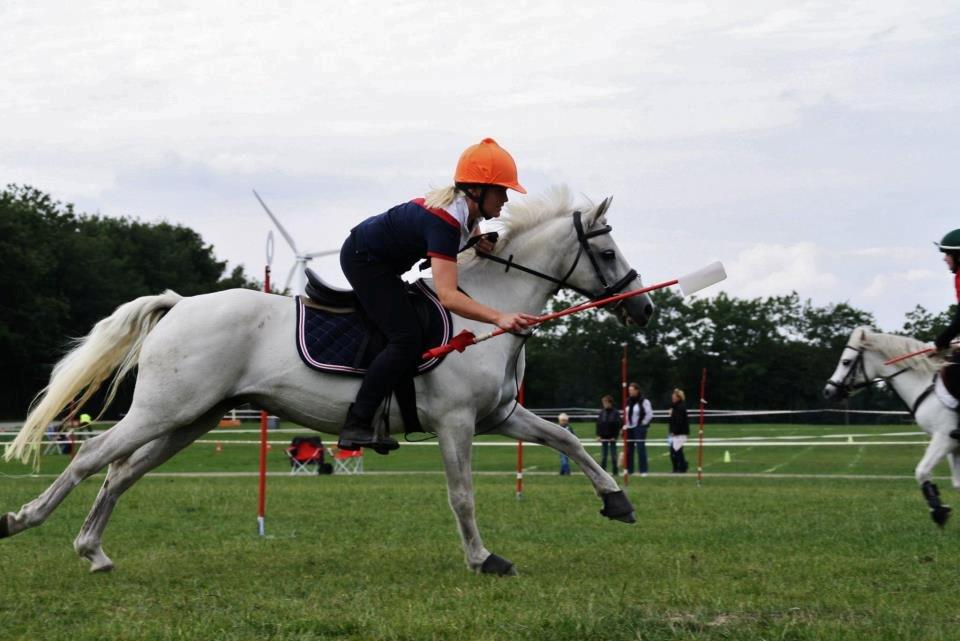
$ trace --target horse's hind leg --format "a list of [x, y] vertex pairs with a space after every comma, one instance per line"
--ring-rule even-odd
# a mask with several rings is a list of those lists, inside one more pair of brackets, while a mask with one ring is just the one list
[[161, 419], [154, 419], [132, 408], [129, 414], [112, 428], [84, 442], [71, 463], [39, 497], [22, 506], [19, 512], [5, 514], [0, 520], [0, 538], [11, 536], [29, 528], [42, 524], [76, 485], [111, 462], [127, 456], [159, 435], [174, 429], [175, 425]]
[[76, 553], [91, 562], [91, 572], [113, 570], [113, 561], [102, 551], [102, 535], [114, 508], [121, 495], [148, 472], [163, 463], [215, 426], [224, 414], [225, 406], [219, 406], [193, 424], [161, 437], [142, 446], [125, 459], [111, 463], [105, 480], [93, 506], [74, 542]]
[[571, 433], [539, 417], [519, 405], [513, 413], [497, 430], [503, 434], [522, 440], [543, 444], [565, 454], [578, 464], [583, 472], [592, 482], [596, 492], [604, 504], [601, 514], [611, 519], [634, 524], [636, 519], [633, 507], [615, 481], [586, 451], [578, 439]]

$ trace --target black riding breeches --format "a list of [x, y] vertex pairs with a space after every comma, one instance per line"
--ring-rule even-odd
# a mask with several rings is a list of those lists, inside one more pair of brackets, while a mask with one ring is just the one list
[[393, 392], [399, 381], [414, 374], [420, 360], [423, 338], [416, 314], [407, 296], [407, 285], [400, 277], [393, 266], [377, 260], [358, 246], [352, 233], [342, 247], [340, 257], [343, 272], [353, 288], [362, 307], [372, 322], [387, 337], [387, 346], [373, 360], [363, 380], [352, 411], [357, 417], [370, 421], [379, 405]]

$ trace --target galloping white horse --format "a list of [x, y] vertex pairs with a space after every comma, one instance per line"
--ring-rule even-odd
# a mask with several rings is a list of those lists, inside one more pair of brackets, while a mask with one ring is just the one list
[[949, 432], [957, 427], [957, 413], [940, 401], [934, 390], [934, 377], [943, 363], [941, 359], [918, 356], [890, 365], [883, 365], [886, 360], [924, 348], [929, 346], [912, 338], [873, 332], [868, 328], [862, 327], [854, 330], [842, 353], [837, 367], [824, 389], [823, 394], [828, 399], [836, 401], [882, 380], [890, 386], [911, 411], [916, 422], [931, 438], [925, 452], [915, 470], [915, 476], [931, 512], [931, 518], [942, 527], [948, 520], [952, 508], [941, 503], [938, 487], [932, 482], [932, 472], [944, 456], [948, 457], [954, 489], [960, 489], [960, 467], [956, 459], [957, 442], [949, 437]]
[[[114, 427], [85, 442], [65, 471], [37, 498], [0, 518], [0, 539], [42, 524], [74, 486], [109, 463], [108, 473], [94, 505], [73, 544], [78, 554], [91, 562], [91, 571], [111, 570], [113, 563], [100, 546], [103, 532], [118, 498], [137, 480], [212, 428], [231, 407], [248, 402], [313, 430], [336, 434], [358, 389], [359, 380], [309, 370], [300, 360], [293, 338], [295, 306], [291, 298], [245, 290], [233, 290], [183, 299], [173, 292], [131, 300], [102, 321], [55, 368], [48, 386], [5, 456], [26, 461], [37, 450], [47, 424], [76, 396], [85, 401], [115, 370], [118, 378], [138, 366], [135, 392], [129, 412]], [[422, 426], [437, 433], [447, 481], [449, 502], [457, 521], [469, 569], [496, 574], [515, 574], [514, 564], [486, 550], [475, 522], [470, 448], [476, 431], [489, 431], [552, 447], [573, 459], [589, 478], [604, 505], [601, 515], [617, 520], [635, 522], [633, 508], [613, 478], [600, 468], [572, 434], [516, 405], [516, 381], [523, 379], [523, 337], [507, 335], [448, 357], [438, 368], [416, 379], [418, 411]], [[559, 187], [541, 198], [511, 208], [495, 255], [510, 256], [513, 264], [538, 272], [539, 276], [464, 252], [461, 262], [459, 284], [470, 295], [492, 307], [539, 314], [560, 286], [600, 295], [642, 288], [641, 280], [615, 244], [605, 220], [609, 199], [576, 214], [569, 191]], [[623, 319], [645, 324], [654, 308], [645, 293], [623, 301], [614, 311]], [[483, 324], [454, 317], [455, 330], [485, 331]], [[398, 427], [399, 415], [390, 424]]]

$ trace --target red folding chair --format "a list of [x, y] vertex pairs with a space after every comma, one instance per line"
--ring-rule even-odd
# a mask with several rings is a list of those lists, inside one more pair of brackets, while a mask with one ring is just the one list
[[363, 474], [363, 448], [353, 451], [345, 450], [337, 448], [334, 453], [334, 469], [335, 473], [350, 474]]
[[[291, 464], [291, 475], [316, 473], [317, 474], [328, 473], [325, 468], [330, 467], [324, 463], [325, 451], [320, 437], [295, 437], [285, 452]], [[311, 465], [315, 466], [314, 470], [309, 469]]]

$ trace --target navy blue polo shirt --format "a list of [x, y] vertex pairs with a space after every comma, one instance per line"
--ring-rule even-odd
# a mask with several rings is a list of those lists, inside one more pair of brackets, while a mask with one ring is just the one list
[[425, 207], [424, 199], [420, 198], [394, 207], [383, 213], [369, 218], [352, 229], [358, 249], [367, 251], [375, 258], [392, 265], [398, 274], [404, 273], [420, 260], [427, 257], [451, 261], [455, 261], [461, 242], [461, 223], [443, 209]]

